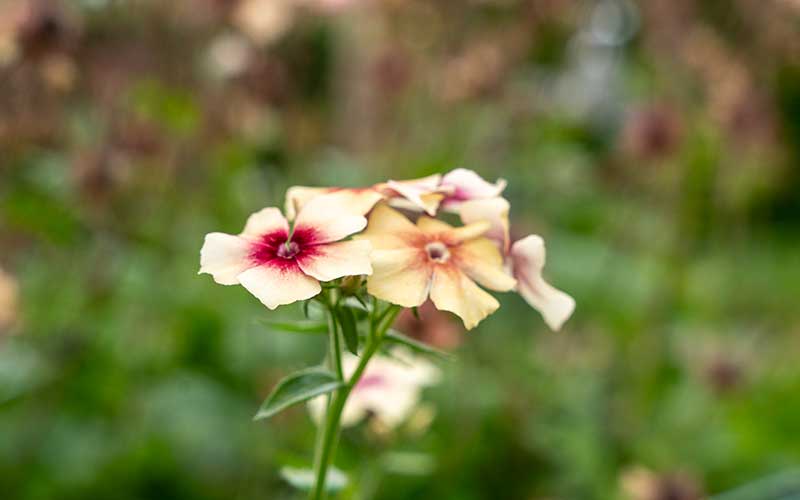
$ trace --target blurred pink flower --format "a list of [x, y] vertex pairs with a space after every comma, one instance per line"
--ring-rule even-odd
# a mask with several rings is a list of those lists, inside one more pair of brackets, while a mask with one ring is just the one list
[[[376, 355], [371, 359], [359, 381], [353, 389], [345, 405], [342, 415], [342, 425], [346, 427], [354, 425], [369, 416], [377, 420], [385, 427], [392, 429], [403, 423], [419, 405], [423, 388], [438, 383], [441, 375], [438, 368], [426, 360], [401, 349], [394, 349], [390, 356]], [[324, 413], [326, 397], [319, 397], [310, 401], [308, 405], [311, 414], [315, 421], [320, 422]], [[359, 363], [359, 358], [346, 353], [342, 360], [344, 375], [350, 378]]]

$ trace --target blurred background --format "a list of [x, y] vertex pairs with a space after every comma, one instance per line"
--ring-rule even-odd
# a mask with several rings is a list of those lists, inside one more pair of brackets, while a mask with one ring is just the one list
[[426, 312], [423, 325], [405, 317], [402, 327], [419, 338], [455, 352], [457, 361], [442, 364], [443, 381], [425, 391], [423, 408], [404, 426], [391, 430], [365, 423], [344, 433], [336, 464], [353, 478], [347, 499], [695, 500], [723, 493], [730, 500], [796, 499], [800, 458], [800, 115], [800, 2], [796, 0], [447, 0], [0, 0], [0, 490], [6, 499], [298, 499], [278, 474], [280, 466], [309, 464], [315, 427], [301, 406], [267, 422], [250, 420], [275, 381], [290, 371], [317, 362], [324, 354], [323, 338], [271, 331], [260, 320], [302, 316], [292, 305], [272, 315], [241, 287], [221, 287], [196, 272], [205, 232], [239, 232], [248, 213], [283, 202], [284, 189], [293, 184], [355, 186], [470, 167], [490, 180], [505, 177], [516, 237], [536, 232], [548, 241], [547, 279], [575, 297], [579, 308], [560, 334], [548, 331], [538, 315], [514, 294], [502, 294], [503, 308], [466, 336], [452, 318]]

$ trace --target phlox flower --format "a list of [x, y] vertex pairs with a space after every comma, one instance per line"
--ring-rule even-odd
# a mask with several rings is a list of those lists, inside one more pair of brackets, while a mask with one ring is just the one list
[[[436, 366], [417, 356], [413, 356], [403, 349], [393, 349], [390, 356], [376, 355], [370, 361], [360, 379], [351, 392], [344, 407], [341, 419], [342, 426], [353, 426], [369, 415], [376, 419], [387, 428], [394, 428], [401, 424], [408, 418], [419, 403], [422, 389], [427, 386], [434, 385], [440, 378], [440, 371]], [[312, 400], [307, 405], [314, 421], [320, 422], [324, 414], [326, 399], [323, 395]], [[349, 378], [353, 373], [359, 363], [359, 358], [347, 353], [343, 356], [342, 363], [344, 375]]]
[[468, 202], [478, 200], [494, 199], [500, 196], [508, 183], [503, 179], [498, 179], [496, 183], [492, 184], [483, 179], [474, 171], [462, 168], [457, 168], [444, 175], [439, 186], [441, 190], [447, 193], [440, 206], [444, 210], [452, 212], [457, 211], [459, 207]]
[[19, 285], [15, 278], [11, 275], [0, 269], [0, 334], [7, 328], [13, 325], [17, 316], [19, 305]]
[[297, 301], [311, 298], [321, 291], [320, 281], [328, 281], [348, 275], [369, 275], [372, 271], [369, 255], [372, 247], [368, 241], [360, 240], [340, 241], [364, 228], [367, 222], [365, 217], [349, 212], [327, 196], [322, 196], [306, 204], [296, 217], [292, 228], [279, 209], [273, 207], [262, 209], [249, 217], [242, 233], [235, 235], [216, 232], [206, 235], [201, 252], [201, 273], [211, 274], [217, 283], [225, 285], [240, 284], [270, 309]]
[[290, 219], [294, 217], [295, 213], [311, 200], [323, 195], [335, 196], [336, 202], [351, 212], [363, 215], [367, 213], [381, 200], [387, 200], [392, 204], [404, 208], [423, 211], [431, 215], [435, 214], [441, 201], [446, 196], [438, 190], [443, 176], [438, 174], [422, 178], [400, 181], [391, 180], [364, 188], [320, 187], [294, 186], [289, 188], [286, 195], [285, 212]]
[[416, 225], [400, 213], [384, 204], [379, 204], [371, 213], [367, 230], [357, 238], [370, 240], [373, 247], [372, 259], [373, 273], [367, 280], [367, 291], [378, 298], [406, 307], [421, 306], [429, 296], [438, 309], [452, 312], [461, 318], [466, 328], [471, 329], [500, 306], [497, 300], [478, 286], [475, 281], [492, 290], [505, 291], [513, 289], [516, 283], [503, 269], [503, 258], [493, 243], [482, 236], [490, 226], [486, 221], [459, 227], [453, 227], [441, 221], [425, 216], [419, 218]]
[[[484, 236], [493, 240], [501, 252], [508, 272], [514, 277], [517, 283], [516, 289], [526, 302], [542, 314], [544, 320], [552, 330], [558, 331], [574, 311], [575, 301], [571, 296], [555, 288], [543, 279], [542, 273], [546, 259], [545, 242], [539, 235], [529, 235], [511, 244], [509, 230], [509, 202], [502, 197], [497, 196], [486, 198], [477, 198], [462, 203], [456, 208], [464, 225], [484, 221], [491, 225]], [[484, 186], [481, 192], [489, 194], [489, 189]]]

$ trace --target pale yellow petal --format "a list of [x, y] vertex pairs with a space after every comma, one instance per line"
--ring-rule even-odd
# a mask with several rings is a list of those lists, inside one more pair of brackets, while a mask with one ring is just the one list
[[437, 174], [423, 178], [404, 181], [398, 181], [390, 180], [384, 186], [411, 203], [412, 206], [421, 209], [430, 215], [434, 215], [440, 202], [444, 197], [437, 192], [441, 179], [441, 175]]
[[306, 275], [295, 265], [282, 267], [262, 265], [251, 268], [239, 274], [238, 280], [247, 290], [261, 301], [268, 309], [274, 309], [279, 306], [314, 297], [322, 290], [318, 281], [312, 277]]
[[295, 226], [296, 230], [307, 229], [314, 233], [314, 240], [315, 244], [337, 241], [362, 230], [367, 226], [367, 220], [363, 215], [350, 212], [347, 206], [341, 206], [336, 193], [319, 196], [308, 202], [297, 215]]
[[490, 224], [484, 220], [459, 227], [454, 228], [447, 233], [446, 237], [449, 242], [465, 242], [479, 237], [486, 233], [490, 228]]
[[454, 229], [452, 226], [440, 220], [425, 216], [421, 216], [417, 222], [417, 226], [423, 233], [430, 234], [436, 234], [450, 231]]
[[401, 213], [389, 207], [385, 204], [378, 204], [370, 214], [368, 228], [357, 237], [366, 239], [370, 241], [374, 249], [390, 249], [405, 248], [411, 246], [416, 238], [420, 238], [421, 234], [417, 227]]
[[518, 283], [517, 288], [519, 293], [530, 305], [541, 313], [545, 321], [551, 329], [558, 331], [566, 320], [571, 316], [575, 307], [575, 300], [567, 294], [555, 288], [545, 281], [542, 276], [542, 270], [545, 264], [545, 247], [543, 239], [536, 235], [531, 235], [514, 243], [511, 249], [514, 275]]
[[438, 309], [452, 312], [461, 318], [466, 329], [471, 329], [490, 314], [499, 308], [499, 304], [495, 298], [480, 288], [462, 272], [452, 265], [440, 265], [434, 270], [430, 292], [431, 300]]
[[237, 276], [242, 272], [254, 265], [248, 257], [250, 252], [250, 242], [242, 237], [221, 233], [211, 233], [206, 235], [201, 251], [201, 266], [198, 274], [211, 274], [215, 282], [225, 285], [234, 285], [239, 283]]
[[314, 246], [312, 251], [298, 259], [298, 264], [304, 273], [321, 281], [328, 281], [345, 276], [360, 275], [368, 275], [372, 273], [372, 267], [370, 263], [370, 255], [372, 247], [368, 240], [353, 240]]
[[367, 280], [367, 289], [369, 293], [380, 299], [406, 307], [415, 307], [421, 305], [427, 298], [430, 284], [431, 270], [424, 250], [413, 248], [384, 250], [372, 250], [372, 263], [373, 273]]
[[251, 215], [247, 221], [244, 229], [240, 236], [251, 239], [257, 238], [265, 234], [281, 230], [287, 233], [289, 228], [286, 218], [281, 213], [279, 209], [274, 207], [267, 207]]
[[499, 197], [484, 199], [478, 199], [465, 202], [458, 207], [458, 211], [461, 219], [464, 224], [468, 224], [483, 221], [489, 222], [491, 226], [484, 236], [496, 242], [501, 251], [505, 255], [508, 251], [510, 242], [509, 239], [509, 204], [507, 200]]
[[471, 278], [487, 288], [498, 291], [510, 291], [516, 286], [516, 280], [505, 271], [502, 257], [496, 246], [491, 240], [484, 238], [478, 238], [454, 247], [450, 249], [455, 264]]

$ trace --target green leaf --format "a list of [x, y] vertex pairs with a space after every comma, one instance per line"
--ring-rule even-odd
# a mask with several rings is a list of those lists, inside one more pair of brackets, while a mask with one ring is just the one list
[[452, 355], [409, 337], [395, 330], [388, 330], [385, 335], [386, 340], [408, 347], [414, 351], [424, 354], [434, 356], [446, 360], [450, 360]]
[[[310, 469], [290, 467], [289, 466], [280, 468], [280, 474], [282, 478], [294, 487], [302, 491], [310, 491], [314, 485], [315, 477], [314, 471]], [[348, 482], [347, 476], [340, 470], [334, 467], [329, 467], [326, 475], [325, 488], [328, 492], [333, 493], [341, 490], [347, 486]]]
[[314, 320], [306, 320], [302, 321], [286, 322], [264, 321], [260, 321], [272, 329], [292, 333], [315, 334], [326, 334], [328, 331], [328, 327], [326, 323]]
[[280, 381], [266, 399], [255, 416], [254, 420], [268, 418], [290, 406], [333, 391], [345, 385], [334, 374], [320, 367], [314, 367], [293, 373]]
[[354, 355], [358, 355], [358, 335], [354, 313], [349, 307], [339, 307], [337, 310], [337, 314], [347, 349]]

